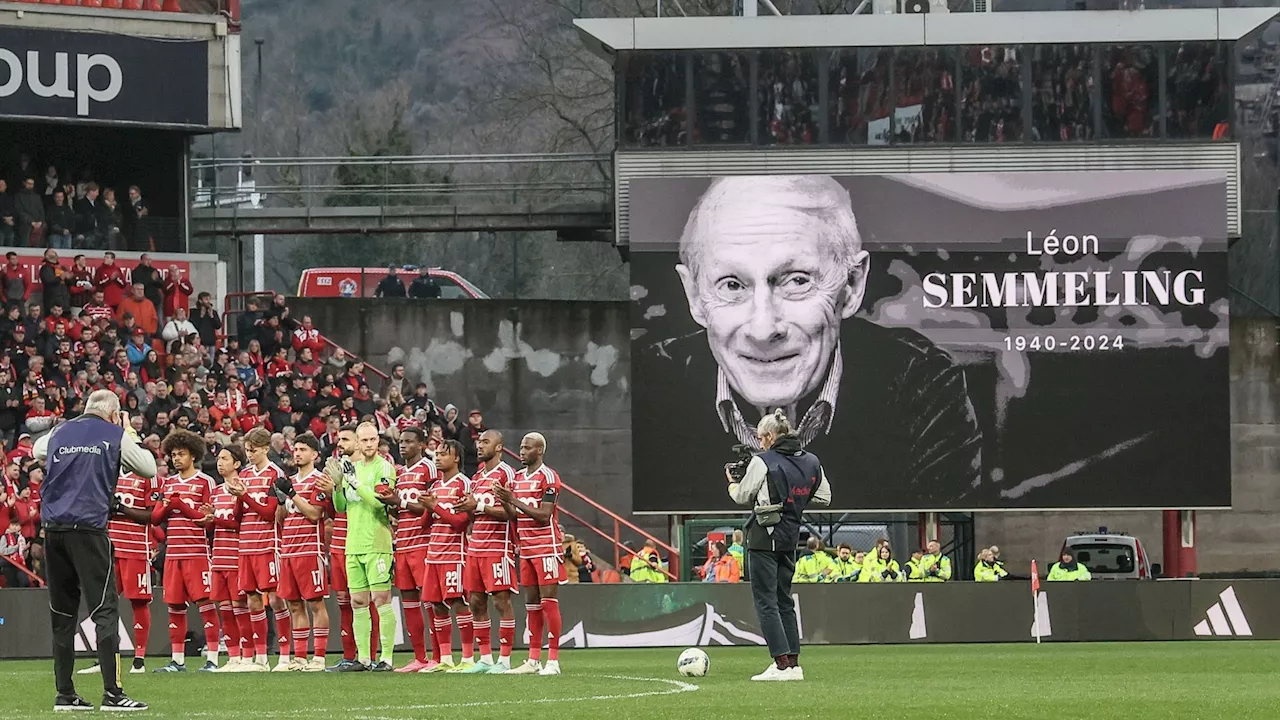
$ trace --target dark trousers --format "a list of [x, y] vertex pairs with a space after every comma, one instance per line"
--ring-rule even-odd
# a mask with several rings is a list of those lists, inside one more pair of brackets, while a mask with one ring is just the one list
[[61, 529], [46, 527], [45, 547], [47, 580], [52, 621], [54, 668], [56, 687], [59, 694], [68, 695], [75, 693], [73, 678], [75, 655], [74, 645], [78, 626], [78, 615], [83, 593], [96, 627], [97, 654], [105, 693], [118, 693], [119, 622], [118, 599], [113, 566], [111, 545], [105, 532], [88, 529]]
[[770, 656], [776, 658], [782, 655], [798, 655], [800, 650], [799, 629], [791, 589], [796, 563], [794, 551], [748, 550], [747, 555], [753, 599], [760, 627], [769, 650]]

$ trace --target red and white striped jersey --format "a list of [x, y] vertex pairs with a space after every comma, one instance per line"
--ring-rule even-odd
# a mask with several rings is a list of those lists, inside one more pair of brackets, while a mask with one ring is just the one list
[[[287, 511], [281, 534], [281, 557], [307, 557], [320, 555], [322, 551], [323, 523], [310, 521], [298, 508], [291, 498], [285, 505]], [[305, 476], [295, 476], [292, 483], [297, 495], [313, 505], [318, 505], [315, 497], [318, 492], [315, 482], [324, 474], [314, 469]]]
[[345, 549], [347, 530], [347, 518], [345, 513], [334, 513], [332, 517], [332, 531], [330, 545], [330, 553], [341, 553], [345, 554]]
[[432, 461], [424, 457], [412, 466], [407, 468], [398, 468], [396, 488], [403, 505], [397, 512], [397, 523], [394, 541], [395, 552], [407, 552], [427, 549], [431, 532], [424, 523], [422, 516], [415, 515], [403, 506], [405, 504], [419, 501], [422, 496], [440, 477], [440, 473]]
[[[147, 524], [142, 524], [122, 516], [112, 515], [108, 525], [108, 536], [112, 545], [114, 557], [118, 559], [137, 559], [150, 562], [151, 540], [151, 527]], [[159, 481], [155, 479], [147, 479], [132, 473], [120, 476], [117, 484], [115, 494], [125, 508], [152, 510], [155, 501], [159, 498]]]
[[[430, 533], [426, 563], [431, 564], [460, 564], [464, 562], [464, 554], [466, 539], [466, 528], [458, 532], [436, 513], [430, 513]], [[430, 491], [435, 497], [438, 505], [441, 509], [452, 512], [453, 506], [470, 491], [470, 480], [463, 473], [456, 473], [448, 479], [437, 479], [430, 487]]]
[[472, 522], [467, 551], [468, 556], [514, 556], [514, 548], [511, 533], [511, 521], [499, 519], [481, 512], [484, 508], [497, 506], [499, 503], [493, 491], [495, 485], [510, 487], [515, 475], [513, 469], [504, 462], [500, 462], [493, 470], [480, 469], [473, 483], [473, 493], [477, 502], [477, 513]]
[[[523, 514], [518, 514], [516, 527], [519, 556], [523, 559], [529, 559], [553, 556], [558, 557], [562, 554], [562, 533], [558, 526], [558, 506], [553, 512], [547, 524], [540, 524]], [[558, 497], [560, 482], [558, 474], [548, 466], [542, 465], [531, 473], [526, 469], [518, 470], [512, 483], [512, 493], [515, 498], [532, 507], [538, 507], [547, 495]]]
[[211, 569], [215, 571], [237, 571], [239, 554], [239, 528], [227, 528], [218, 526], [221, 522], [236, 521], [239, 499], [228, 490], [224, 484], [217, 487], [214, 491], [212, 504], [215, 518], [215, 523]]
[[[242, 512], [239, 533], [239, 550], [241, 555], [274, 554], [278, 551], [277, 535], [274, 513], [267, 517], [263, 517], [241, 498]], [[246, 485], [246, 498], [252, 498], [256, 503], [263, 504], [274, 498], [273, 486], [277, 478], [286, 475], [275, 463], [269, 463], [261, 470], [251, 465], [240, 471], [240, 477]]]
[[170, 504], [171, 509], [167, 515], [166, 540], [166, 559], [204, 559], [209, 557], [210, 549], [206, 527], [186, 516], [182, 512], [199, 513], [201, 507], [211, 502], [214, 485], [213, 478], [199, 472], [185, 480], [179, 475], [172, 475], [164, 480], [161, 491], [165, 499], [176, 495], [176, 501]]

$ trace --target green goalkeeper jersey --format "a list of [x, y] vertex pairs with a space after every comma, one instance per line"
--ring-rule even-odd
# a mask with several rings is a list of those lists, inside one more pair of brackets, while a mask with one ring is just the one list
[[335, 509], [339, 512], [345, 512], [347, 519], [346, 555], [353, 556], [378, 553], [383, 554], [392, 554], [392, 531], [388, 508], [376, 496], [374, 487], [383, 482], [394, 489], [396, 482], [395, 466], [380, 455], [370, 461], [354, 461], [355, 472], [354, 477], [344, 477], [340, 487], [335, 490]]

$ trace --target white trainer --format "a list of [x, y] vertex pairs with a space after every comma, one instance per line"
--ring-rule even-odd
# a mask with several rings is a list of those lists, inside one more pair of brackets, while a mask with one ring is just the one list
[[798, 666], [793, 666], [787, 669], [788, 673], [793, 676], [791, 679], [794, 680], [804, 681], [804, 673], [802, 667]]
[[560, 667], [557, 660], [549, 660], [543, 668], [537, 673], [541, 676], [545, 676], [560, 675], [561, 673]]
[[788, 669], [779, 669], [776, 664], [771, 664], [766, 670], [759, 674], [752, 677], [751, 681], [788, 681], [802, 679], [802, 677], [798, 677], [790, 673]]
[[291, 671], [291, 659], [281, 658], [278, 662], [277, 666], [271, 669], [271, 672], [287, 672]]
[[522, 665], [508, 670], [502, 674], [511, 675], [525, 675], [538, 674], [542, 669], [541, 662], [531, 659], [527, 659]]

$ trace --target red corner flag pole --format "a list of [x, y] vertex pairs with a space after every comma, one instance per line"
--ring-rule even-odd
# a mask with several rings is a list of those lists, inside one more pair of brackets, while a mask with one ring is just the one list
[[1031, 592], [1033, 600], [1033, 627], [1035, 631], [1036, 644], [1041, 644], [1041, 634], [1039, 625], [1038, 606], [1038, 594], [1040, 585], [1036, 560], [1031, 560]]

